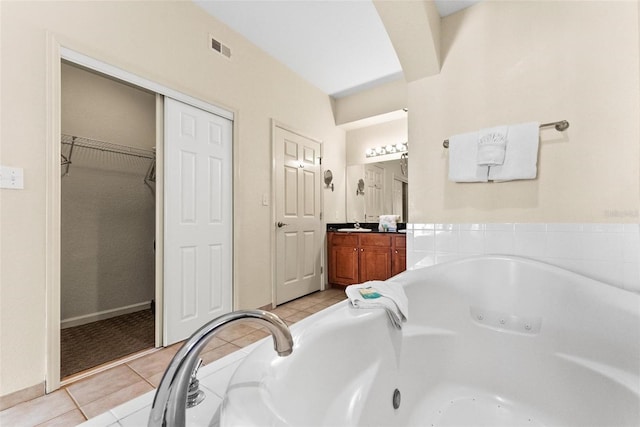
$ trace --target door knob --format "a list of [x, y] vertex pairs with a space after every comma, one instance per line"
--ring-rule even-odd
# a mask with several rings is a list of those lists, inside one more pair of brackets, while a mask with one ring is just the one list
[[277, 227], [280, 228], [289, 225], [280, 221], [278, 222], [277, 223]]

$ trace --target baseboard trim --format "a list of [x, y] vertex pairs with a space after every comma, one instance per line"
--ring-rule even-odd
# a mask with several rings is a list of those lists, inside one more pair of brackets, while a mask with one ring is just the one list
[[17, 405], [34, 399], [45, 395], [45, 383], [43, 382], [33, 386], [20, 390], [8, 394], [4, 396], [0, 396], [0, 411], [4, 410]]
[[126, 306], [103, 311], [61, 320], [60, 324], [60, 328], [63, 329], [86, 324], [101, 320], [103, 320], [122, 315], [144, 310], [150, 308], [151, 301], [148, 301]]

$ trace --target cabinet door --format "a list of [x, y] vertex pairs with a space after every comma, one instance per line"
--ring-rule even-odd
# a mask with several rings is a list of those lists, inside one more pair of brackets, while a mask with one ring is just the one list
[[348, 285], [358, 283], [358, 252], [356, 247], [350, 246], [332, 246], [329, 252], [329, 282], [332, 284]]
[[360, 266], [359, 276], [360, 282], [363, 282], [371, 280], [385, 280], [391, 277], [391, 249], [388, 247], [360, 247], [359, 268]]
[[392, 270], [391, 275], [394, 276], [406, 270], [406, 249], [394, 249], [394, 253], [392, 255]]
[[350, 233], [343, 233], [327, 232], [327, 250], [328, 254], [327, 258], [328, 276], [328, 280], [330, 284], [348, 285], [353, 284], [358, 282], [358, 240], [357, 236]]
[[406, 236], [394, 236], [394, 239], [392, 251], [392, 262], [391, 270], [392, 277], [406, 270]]

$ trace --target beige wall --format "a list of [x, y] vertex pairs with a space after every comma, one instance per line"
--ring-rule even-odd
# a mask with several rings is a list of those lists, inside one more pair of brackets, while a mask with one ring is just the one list
[[[61, 321], [148, 302], [155, 298], [154, 251], [155, 227], [155, 193], [143, 180], [152, 160], [76, 147], [73, 152], [71, 164], [61, 183], [61, 281]], [[61, 71], [61, 133], [150, 150], [155, 146], [155, 121], [156, 100], [153, 94], [68, 64], [63, 64]], [[82, 321], [96, 320], [91, 316]]]
[[63, 62], [61, 69], [61, 131], [66, 134], [85, 137], [107, 142], [150, 150], [155, 147], [156, 140], [155, 129], [155, 113], [156, 103], [155, 94], [146, 91]]
[[[235, 156], [235, 221], [234, 238], [240, 265], [250, 267], [236, 270], [235, 307], [240, 308], [263, 306], [271, 301], [270, 262], [271, 206], [262, 206], [262, 194], [271, 192], [271, 118], [275, 119], [324, 141], [325, 167], [330, 167], [338, 177], [336, 186], [344, 177], [344, 131], [335, 127], [329, 98], [188, 1], [168, 2], [4, 2], [0, 3], [1, 29], [1, 105], [2, 119], [0, 161], [3, 165], [25, 168], [25, 189], [20, 191], [1, 190], [1, 220], [0, 359], [0, 396], [43, 382], [45, 366], [45, 315], [46, 193], [46, 152], [47, 118], [51, 113], [47, 92], [50, 80], [46, 71], [55, 59], [47, 41], [48, 33], [62, 45], [202, 100], [229, 108], [236, 113]], [[325, 209], [344, 219], [344, 191], [324, 191]], [[231, 60], [211, 52], [206, 44], [210, 32], [233, 50]]]
[[334, 100], [334, 113], [337, 125], [341, 125], [400, 110], [407, 107], [407, 85], [406, 80], [402, 79], [393, 81], [371, 88], [367, 90]]
[[149, 308], [148, 303], [155, 298], [155, 256], [154, 249], [155, 227], [155, 198], [151, 189], [143, 181], [151, 160], [126, 157], [122, 155], [76, 148], [69, 174], [61, 180], [61, 222], [60, 321], [67, 321], [79, 317], [78, 321], [86, 322], [98, 320], [94, 316], [104, 311], [122, 309], [135, 305], [145, 304], [137, 310]]
[[[499, 2], [486, 1], [442, 20], [442, 73], [409, 84], [410, 197], [409, 218], [411, 223], [556, 222], [638, 222], [640, 146], [639, 139], [639, 89], [638, 2], [592, 1]], [[457, 184], [447, 181], [447, 153], [441, 142], [451, 135], [495, 125], [531, 121], [548, 122], [567, 119], [572, 125], [563, 135], [551, 129], [542, 131], [537, 180], [503, 183]]]

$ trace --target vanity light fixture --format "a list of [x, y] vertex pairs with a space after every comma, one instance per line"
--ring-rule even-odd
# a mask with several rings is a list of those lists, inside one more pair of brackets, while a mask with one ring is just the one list
[[388, 144], [385, 146], [381, 146], [373, 148], [366, 149], [366, 157], [373, 157], [390, 154], [407, 152], [408, 148], [408, 142], [401, 143], [393, 144]]

